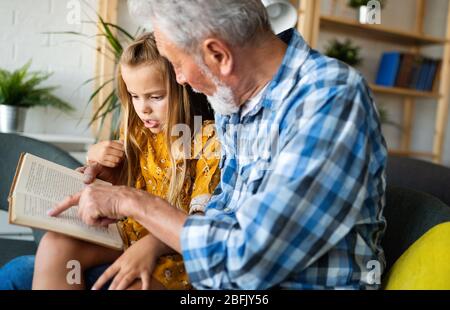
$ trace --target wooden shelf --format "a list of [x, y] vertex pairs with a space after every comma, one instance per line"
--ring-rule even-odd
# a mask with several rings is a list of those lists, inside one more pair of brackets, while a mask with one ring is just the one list
[[433, 92], [427, 92], [410, 89], [394, 87], [386, 87], [374, 84], [370, 84], [370, 88], [371, 88], [373, 92], [383, 94], [402, 96], [408, 97], [421, 98], [427, 98], [438, 99], [441, 97], [439, 93]]
[[354, 35], [358, 35], [367, 38], [372, 38], [378, 40], [396, 44], [412, 46], [439, 45], [442, 45], [446, 43], [446, 39], [404, 31], [396, 30], [380, 25], [375, 25], [361, 24], [356, 21], [352, 21], [347, 19], [331, 16], [320, 16], [320, 24], [322, 28], [329, 31], [350, 32]]
[[[410, 157], [416, 157], [430, 159], [437, 163], [442, 163], [450, 106], [450, 4], [450, 0], [447, 1], [446, 15], [445, 36], [437, 37], [425, 34], [425, 21], [435, 18], [432, 14], [427, 12], [427, 0], [405, 0], [393, 1], [396, 5], [388, 6], [400, 13], [405, 8], [415, 13], [413, 24], [403, 30], [396, 29], [383, 24], [379, 25], [361, 24], [356, 19], [352, 19], [341, 16], [330, 16], [322, 12], [322, 1], [300, 1], [290, 0], [297, 3], [299, 14], [298, 29], [309, 45], [316, 49], [318, 49], [320, 33], [327, 31], [332, 35], [341, 34], [351, 38], [356, 37], [368, 40], [367, 49], [370, 49], [373, 44], [390, 43], [411, 53], [422, 54], [423, 47], [430, 46], [438, 46], [443, 48], [441, 69], [439, 73], [437, 82], [432, 91], [425, 92], [413, 89], [390, 87], [385, 87], [373, 84], [369, 85], [376, 95], [399, 96], [403, 103], [403, 117], [400, 144], [400, 150], [393, 150], [389, 153]], [[433, 148], [428, 152], [415, 152], [411, 150], [415, 115], [415, 104], [417, 99], [431, 99], [436, 102], [435, 128], [433, 138]], [[331, 12], [336, 11], [338, 6], [345, 5], [345, 1], [332, 0]]]
[[28, 133], [21, 133], [21, 135], [25, 136], [39, 140], [51, 143], [68, 144], [81, 144], [90, 145], [95, 143], [95, 139], [90, 137], [79, 136], [67, 135], [49, 134], [29, 133]]

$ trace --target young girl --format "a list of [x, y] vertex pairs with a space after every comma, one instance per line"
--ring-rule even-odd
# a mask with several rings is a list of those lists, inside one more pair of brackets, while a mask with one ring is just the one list
[[[117, 75], [118, 85], [118, 92], [122, 105], [123, 112], [121, 141], [102, 142], [92, 147], [88, 153], [88, 164], [102, 164], [103, 175], [114, 184], [125, 184], [136, 187], [167, 199], [170, 203], [188, 213], [201, 212], [219, 181], [218, 157], [219, 147], [211, 121], [200, 122], [200, 126], [195, 126], [194, 117], [204, 115], [206, 105], [190, 104], [189, 95], [184, 87], [177, 84], [174, 72], [169, 62], [159, 55], [153, 36], [145, 33], [126, 49], [122, 55]], [[94, 287], [96, 290], [113, 277], [110, 289], [143, 288], [190, 289], [188, 278], [184, 268], [181, 256], [170, 249], [150, 234], [138, 223], [129, 217], [121, 222], [128, 248], [122, 253], [55, 233], [49, 232], [41, 240], [36, 256], [33, 284], [33, 289], [83, 289], [85, 285], [83, 277], [80, 284], [67, 283], [66, 276], [70, 270], [65, 267], [70, 260], [78, 260], [83, 272], [89, 268], [115, 261], [98, 280]], [[171, 135], [176, 126], [188, 140]]]

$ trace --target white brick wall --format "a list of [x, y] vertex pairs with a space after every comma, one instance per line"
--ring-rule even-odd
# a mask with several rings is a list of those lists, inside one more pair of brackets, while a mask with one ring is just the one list
[[[66, 115], [52, 109], [42, 108], [29, 109], [25, 129], [29, 133], [65, 134], [91, 137], [91, 132], [87, 127], [91, 111], [90, 107], [85, 111], [86, 103], [93, 90], [92, 84], [79, 89], [80, 85], [86, 80], [94, 76], [95, 66], [95, 39], [89, 41], [78, 37], [63, 35], [45, 34], [45, 32], [66, 31], [82, 31], [91, 35], [95, 35], [96, 29], [94, 25], [69, 25], [66, 20], [68, 0], [0, 0], [0, 67], [12, 70], [20, 67], [28, 61], [32, 59], [32, 70], [41, 70], [53, 72], [52, 76], [45, 85], [61, 86], [55, 91], [56, 95], [69, 102], [77, 109], [72, 115]], [[0, 233], [13, 233], [30, 232], [29, 229], [8, 225], [7, 218], [3, 211], [0, 215]], [[88, 6], [96, 7], [97, 0], [83, 0], [81, 8], [95, 18], [95, 12]], [[81, 19], [86, 20], [86, 14]]]
[[[45, 85], [61, 86], [54, 93], [76, 107], [77, 111], [70, 115], [66, 115], [52, 109], [42, 108], [36, 108], [29, 111], [25, 128], [26, 132], [92, 136], [87, 126], [90, 115], [90, 107], [83, 116], [87, 101], [93, 89], [92, 84], [79, 89], [80, 85], [86, 80], [93, 77], [95, 68], [95, 39], [87, 40], [80, 37], [65, 35], [46, 34], [45, 32], [66, 31], [81, 31], [91, 35], [95, 35], [95, 26], [86, 24], [74, 25], [69, 25], [66, 19], [69, 10], [67, 6], [70, 0], [0, 0], [0, 67], [11, 70], [20, 67], [29, 60], [32, 60], [32, 70], [40, 70], [49, 71], [54, 73]], [[80, 2], [82, 11], [94, 17], [97, 0], [85, 0]], [[88, 20], [87, 14], [82, 14], [82, 20]]]

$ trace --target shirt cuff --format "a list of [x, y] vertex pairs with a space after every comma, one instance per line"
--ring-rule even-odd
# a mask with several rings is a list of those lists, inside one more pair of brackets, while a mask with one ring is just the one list
[[189, 215], [191, 215], [195, 213], [200, 212], [204, 213], [205, 212], [205, 208], [210, 199], [211, 195], [209, 194], [204, 194], [194, 197], [191, 201], [189, 211]]

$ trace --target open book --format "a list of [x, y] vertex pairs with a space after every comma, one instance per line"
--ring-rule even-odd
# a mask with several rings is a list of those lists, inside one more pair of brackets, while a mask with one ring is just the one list
[[[66, 197], [80, 191], [86, 186], [83, 182], [83, 177], [81, 173], [27, 153], [21, 155], [9, 196], [9, 222], [13, 224], [41, 229], [56, 232], [114, 249], [120, 250], [124, 248], [120, 229], [117, 224], [111, 224], [108, 228], [88, 226], [81, 221], [77, 214], [78, 210], [77, 206], [70, 208], [57, 217], [48, 217], [47, 212]], [[97, 179], [95, 183], [111, 184]]]

